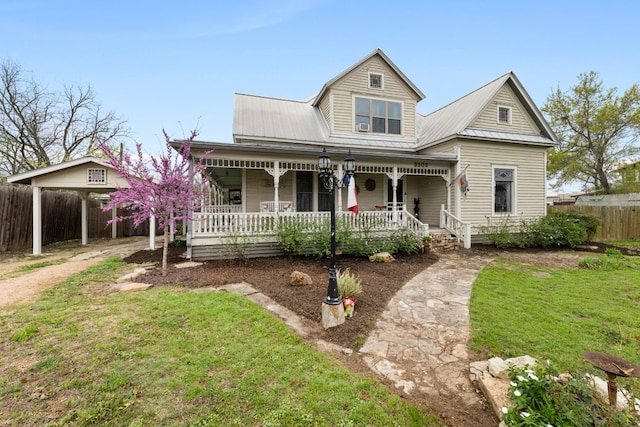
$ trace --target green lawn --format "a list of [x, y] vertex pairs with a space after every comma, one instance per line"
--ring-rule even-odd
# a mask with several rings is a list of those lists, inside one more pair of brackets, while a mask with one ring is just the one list
[[112, 258], [50, 290], [36, 303], [19, 307], [14, 313], [0, 317], [0, 425], [81, 426], [90, 425], [147, 426], [287, 426], [300, 425], [323, 426], [438, 426], [440, 422], [421, 408], [413, 407], [372, 379], [353, 375], [330, 358], [314, 350], [273, 316], [254, 303], [233, 293], [215, 292], [195, 293], [176, 288], [134, 293], [108, 294], [100, 283], [112, 281], [123, 272], [122, 261]]
[[[557, 369], [572, 371], [590, 371], [603, 376], [602, 372], [594, 369], [582, 359], [583, 353], [589, 351], [610, 353], [640, 365], [640, 258], [599, 255], [588, 258], [582, 262], [595, 268], [588, 269], [550, 269], [509, 262], [503, 259], [483, 270], [474, 284], [471, 302], [470, 313], [473, 332], [473, 348], [490, 356], [511, 357], [527, 354], [541, 361], [549, 360]], [[626, 380], [627, 387], [640, 392], [636, 379]]]

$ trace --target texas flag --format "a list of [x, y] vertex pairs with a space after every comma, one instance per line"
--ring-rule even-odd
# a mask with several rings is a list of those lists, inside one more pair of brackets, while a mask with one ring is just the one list
[[347, 204], [348, 210], [354, 212], [356, 215], [359, 212], [357, 194], [355, 181], [355, 177], [347, 175], [346, 174], [344, 180], [348, 182], [347, 200]]

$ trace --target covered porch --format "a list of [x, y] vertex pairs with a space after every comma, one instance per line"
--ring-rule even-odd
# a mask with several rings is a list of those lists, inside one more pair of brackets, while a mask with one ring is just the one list
[[[329, 221], [330, 193], [325, 190], [319, 180], [316, 151], [304, 154], [287, 152], [281, 159], [270, 158], [261, 148], [263, 160], [254, 160], [240, 150], [231, 152], [216, 148], [214, 155], [206, 159], [210, 189], [208, 197], [202, 201], [200, 211], [195, 213], [187, 231], [188, 257], [195, 259], [230, 258], [232, 253], [244, 257], [271, 256], [282, 254], [278, 244], [278, 228], [293, 225], [311, 230]], [[357, 215], [346, 209], [347, 199], [346, 188], [338, 188], [335, 193], [336, 219], [344, 226], [356, 231], [366, 230], [376, 235], [402, 230], [420, 237], [429, 235], [431, 231], [454, 225], [458, 220], [449, 213], [455, 191], [449, 184], [456, 165], [450, 158], [429, 158], [397, 155], [392, 159], [369, 153], [354, 153], [358, 160], [355, 172], [359, 211]], [[330, 150], [335, 160], [334, 173], [339, 180], [344, 174], [340, 160], [348, 154], [343, 150]], [[458, 224], [451, 229], [461, 230]]]

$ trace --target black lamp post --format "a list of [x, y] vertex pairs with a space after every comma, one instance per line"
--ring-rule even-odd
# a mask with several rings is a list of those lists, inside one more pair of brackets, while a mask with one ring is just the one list
[[[335, 175], [331, 167], [331, 160], [324, 147], [322, 152], [318, 159], [318, 168], [320, 177], [324, 187], [330, 194], [330, 256], [329, 279], [327, 294], [324, 303], [328, 305], [337, 305], [342, 304], [341, 298], [338, 291], [335, 259], [336, 245], [335, 233], [336, 235], [335, 218], [335, 190], [341, 183]], [[344, 162], [344, 173], [352, 176], [355, 170], [355, 161], [351, 155], [350, 149], [349, 153]]]

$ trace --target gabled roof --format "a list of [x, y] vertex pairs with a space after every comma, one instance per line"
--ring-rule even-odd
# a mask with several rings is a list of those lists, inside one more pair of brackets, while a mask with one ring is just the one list
[[264, 145], [271, 143], [293, 142], [299, 145], [314, 145], [364, 147], [376, 149], [413, 152], [415, 147], [415, 141], [401, 140], [392, 136], [381, 135], [374, 139], [357, 135], [331, 136], [327, 125], [318, 108], [312, 105], [311, 101], [298, 101], [241, 94], [235, 94], [233, 129], [234, 140], [236, 144], [259, 141]]
[[370, 59], [375, 56], [379, 56], [417, 96], [418, 100], [423, 100], [425, 96], [400, 70], [386, 55], [382, 50], [378, 48], [328, 82], [324, 84], [321, 90], [315, 98], [312, 105], [317, 106], [322, 98], [330, 87], [336, 82], [353, 71], [354, 70]]
[[296, 101], [242, 94], [235, 93], [235, 98], [233, 128], [233, 135], [246, 136], [257, 139], [265, 138], [286, 141], [314, 141], [321, 142], [325, 140], [329, 133], [328, 129], [318, 110], [309, 102]]
[[16, 183], [30, 185], [32, 179], [66, 169], [68, 169], [85, 164], [92, 163], [108, 168], [113, 169], [104, 159], [92, 156], [86, 156], [81, 158], [75, 159], [65, 162], [18, 174], [6, 178], [8, 183]]
[[[513, 72], [508, 72], [478, 89], [439, 109], [425, 116], [418, 115], [417, 120], [419, 148], [427, 147], [460, 136], [499, 139], [513, 141], [553, 145], [557, 142], [557, 137]], [[536, 125], [541, 131], [541, 135], [529, 135], [473, 129], [469, 128], [471, 124], [507, 83], [509, 85]]]

